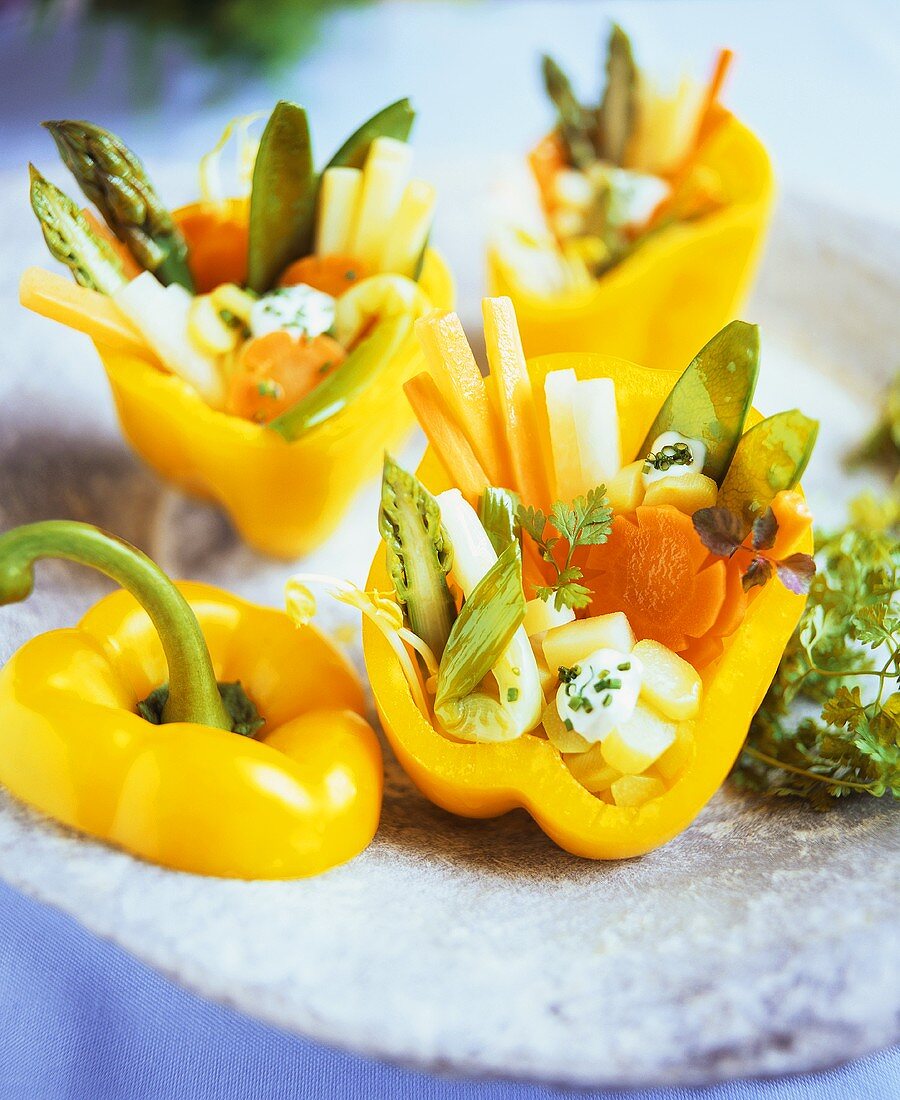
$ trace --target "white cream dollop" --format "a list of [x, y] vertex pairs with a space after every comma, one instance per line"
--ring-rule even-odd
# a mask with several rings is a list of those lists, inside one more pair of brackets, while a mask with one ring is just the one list
[[681, 449], [676, 445], [686, 445], [690, 453], [690, 461], [686, 462], [674, 461], [664, 468], [645, 468], [643, 479], [646, 485], [663, 478], [683, 476], [690, 473], [702, 473], [707, 449], [702, 441], [685, 436], [676, 431], [666, 431], [659, 435], [652, 444], [651, 453], [657, 457], [658, 462], [664, 461], [666, 454], [670, 453], [672, 458], [677, 458], [676, 449]]
[[635, 710], [642, 683], [643, 669], [640, 660], [631, 653], [609, 648], [600, 648], [583, 660], [571, 671], [574, 675], [566, 682], [561, 683], [556, 696], [557, 713], [564, 724], [592, 743], [600, 742], [616, 727], [629, 719]]
[[280, 288], [266, 294], [253, 304], [250, 315], [250, 328], [253, 336], [258, 337], [277, 331], [286, 331], [295, 336], [317, 337], [332, 328], [335, 318], [335, 298], [303, 283]]

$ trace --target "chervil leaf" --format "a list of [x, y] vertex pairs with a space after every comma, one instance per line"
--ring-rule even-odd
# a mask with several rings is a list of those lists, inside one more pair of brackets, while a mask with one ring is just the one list
[[704, 546], [713, 554], [724, 557], [730, 557], [741, 544], [746, 535], [741, 520], [726, 508], [710, 507], [696, 511], [692, 517], [692, 523]]
[[767, 507], [764, 513], [754, 521], [752, 529], [752, 545], [755, 550], [760, 551], [771, 549], [775, 542], [778, 530], [778, 522], [771, 507]]
[[796, 594], [807, 594], [816, 571], [816, 564], [811, 556], [803, 553], [796, 553], [776, 563], [778, 577], [784, 586]]
[[[733, 772], [733, 780], [744, 788], [771, 795], [804, 798], [818, 808], [826, 808], [837, 798], [851, 794], [888, 795], [900, 800], [900, 690], [888, 695], [888, 685], [900, 675], [900, 632], [896, 629], [900, 608], [900, 545], [897, 510], [867, 502], [867, 507], [851, 506], [853, 524], [827, 537], [817, 536], [817, 572], [809, 580], [809, 599], [762, 706], [754, 718], [745, 748]], [[791, 717], [794, 706], [819, 712], [820, 719]]]
[[842, 684], [832, 697], [828, 699], [822, 709], [821, 716], [822, 720], [834, 726], [855, 730], [858, 726], [861, 718], [865, 718], [865, 711], [861, 698], [861, 688], [857, 685], [851, 689]]
[[[575, 609], [587, 606], [591, 599], [591, 591], [579, 582], [584, 578], [581, 569], [572, 563], [574, 552], [580, 547], [600, 545], [606, 542], [612, 529], [612, 511], [608, 503], [605, 486], [600, 486], [577, 498], [570, 505], [560, 501], [554, 502], [548, 518], [541, 510], [519, 505], [516, 517], [521, 530], [529, 535], [537, 546], [543, 559], [556, 569], [555, 584], [537, 587], [536, 596], [546, 601], [553, 597], [557, 610], [566, 607]], [[554, 552], [563, 541], [568, 544], [564, 565], [560, 565]], [[559, 532], [559, 536], [544, 536], [548, 523]]]

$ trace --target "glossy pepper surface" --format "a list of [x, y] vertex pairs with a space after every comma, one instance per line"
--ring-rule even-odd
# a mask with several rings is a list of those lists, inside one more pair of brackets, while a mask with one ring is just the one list
[[[663, 844], [687, 827], [724, 781], [746, 736], [751, 718], [760, 704], [806, 601], [775, 583], [755, 590], [742, 624], [726, 642], [723, 656], [702, 672], [703, 690], [701, 710], [693, 726], [693, 748], [681, 774], [664, 794], [638, 807], [611, 806], [593, 795], [576, 780], [551, 742], [530, 734], [502, 743], [455, 743], [434, 729], [417, 708], [395, 657], [379, 632], [365, 623], [363, 636], [366, 665], [383, 726], [398, 759], [417, 787], [432, 801], [453, 813], [476, 818], [493, 817], [522, 806], [554, 841], [572, 854], [597, 859], [636, 857]], [[555, 354], [528, 361], [536, 395], [543, 393], [543, 380], [549, 371], [574, 369], [579, 378], [608, 377], [615, 381], [624, 458], [635, 456], [652, 421], [681, 372], [654, 370], [600, 355]], [[453, 484], [432, 452], [427, 452], [418, 475], [435, 494]], [[369, 589], [392, 590], [380, 549], [367, 581]], [[812, 551], [812, 537], [807, 531], [792, 550]], [[750, 412], [747, 427], [760, 420], [758, 413]]]
[[[67, 825], [167, 867], [201, 874], [250, 879], [281, 879], [313, 875], [353, 857], [369, 844], [379, 822], [383, 766], [377, 737], [361, 716], [364, 704], [359, 678], [327, 638], [310, 626], [298, 629], [281, 611], [259, 607], [203, 583], [172, 585], [144, 555], [87, 525], [51, 522], [14, 530], [0, 537], [0, 603], [24, 598], [31, 586], [31, 563], [35, 557], [60, 556], [96, 565], [140, 594], [119, 590], [97, 603], [74, 629], [59, 629], [35, 637], [14, 654], [0, 672], [0, 781], [18, 798]], [[220, 697], [215, 683], [238, 683], [266, 723], [251, 737], [232, 732], [233, 719]], [[138, 705], [166, 682], [170, 692], [157, 725], [138, 714]]]
[[644, 240], [634, 252], [584, 290], [551, 297], [540, 296], [517, 284], [514, 274], [504, 268], [493, 250], [488, 254], [488, 276], [491, 295], [507, 295], [513, 300], [526, 355], [537, 356], [564, 351], [605, 353], [652, 367], [674, 369], [690, 361], [695, 351], [738, 314], [750, 288], [761, 251], [774, 194], [774, 181], [768, 154], [757, 138], [733, 116], [719, 108], [720, 116], [694, 157], [697, 166], [708, 167], [719, 179], [726, 200], [722, 208], [699, 219], [670, 225]]
[[[328, 409], [331, 414], [290, 443], [271, 429], [214, 410], [180, 378], [162, 372], [138, 356], [98, 345], [123, 431], [131, 446], [158, 474], [190, 494], [217, 502], [228, 514], [243, 538], [258, 551], [289, 559], [311, 551], [332, 533], [361, 485], [378, 473], [384, 449], [398, 448], [413, 428], [414, 418], [401, 390], [404, 383], [423, 366], [411, 322], [387, 344], [376, 378]], [[174, 213], [187, 240], [192, 273], [199, 293], [225, 281], [243, 282], [246, 277], [247, 236], [245, 203], [235, 201], [222, 204], [197, 204]], [[435, 306], [451, 307], [455, 293], [449, 271], [436, 252], [427, 251], [419, 285]]]

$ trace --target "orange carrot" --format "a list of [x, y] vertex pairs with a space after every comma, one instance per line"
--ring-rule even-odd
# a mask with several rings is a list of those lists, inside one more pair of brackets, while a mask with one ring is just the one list
[[554, 181], [558, 172], [566, 166], [566, 157], [558, 134], [554, 131], [542, 138], [528, 155], [528, 162], [537, 185], [545, 214], [550, 214], [557, 204], [554, 191]]
[[188, 262], [195, 284], [197, 293], [205, 293], [226, 282], [233, 282], [240, 286], [245, 285], [247, 272], [248, 234], [248, 213], [246, 200], [230, 199], [213, 203], [199, 202], [175, 211], [173, 215], [188, 243]]
[[303, 283], [334, 297], [338, 297], [360, 280], [369, 274], [356, 258], [340, 255], [310, 255], [293, 262], [283, 273], [279, 281], [279, 286], [288, 286]]
[[489, 401], [483, 377], [474, 358], [457, 313], [435, 310], [416, 322], [416, 331], [426, 362], [440, 392], [445, 396], [459, 427], [494, 486], [506, 486], [510, 480], [502, 433], [496, 413]]
[[799, 550], [801, 541], [810, 529], [813, 522], [813, 517], [803, 494], [796, 490], [778, 492], [770, 504], [779, 526], [774, 544], [768, 552], [772, 558], [779, 560]]
[[341, 345], [323, 334], [312, 339], [296, 338], [282, 329], [248, 341], [242, 349], [229, 382], [226, 400], [226, 412], [260, 423], [265, 423], [290, 408], [312, 390], [342, 362], [346, 354]]
[[404, 387], [408, 399], [427, 438], [452, 481], [470, 504], [476, 507], [481, 493], [490, 483], [485, 471], [479, 462], [433, 378], [428, 372], [422, 372], [408, 381]]
[[589, 551], [586, 573], [594, 592], [591, 609], [593, 615], [622, 611], [626, 614], [637, 638], [653, 638], [676, 652], [686, 651], [693, 640], [714, 636], [721, 616], [726, 628], [733, 626], [731, 609], [723, 616], [727, 592], [726, 566], [721, 559], [711, 559], [693, 527], [691, 518], [669, 505], [637, 507], [634, 517], [616, 516], [608, 542]]
[[21, 276], [19, 290], [21, 304], [30, 310], [66, 325], [89, 336], [99, 344], [156, 362], [156, 358], [147, 346], [138, 330], [127, 320], [109, 297], [96, 291], [80, 286], [67, 277], [35, 267], [28, 267]]
[[711, 78], [708, 85], [703, 105], [698, 117], [699, 119], [695, 147], [699, 146], [709, 135], [716, 120], [718, 99], [734, 57], [733, 51], [724, 47], [719, 52]]
[[489, 391], [496, 401], [500, 420], [504, 428], [515, 487], [526, 504], [547, 509], [551, 502], [549, 480], [540, 439], [539, 421], [513, 305], [508, 297], [483, 299], [484, 334], [493, 387]]

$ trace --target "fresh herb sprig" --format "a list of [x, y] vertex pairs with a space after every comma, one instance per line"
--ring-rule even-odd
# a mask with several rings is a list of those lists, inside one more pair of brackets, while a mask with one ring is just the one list
[[[605, 544], [612, 529], [612, 511], [603, 485], [589, 491], [569, 504], [560, 501], [554, 502], [549, 515], [531, 506], [518, 505], [516, 519], [521, 529], [536, 545], [543, 560], [550, 564], [555, 572], [554, 583], [535, 587], [537, 597], [548, 602], [553, 598], [557, 610], [567, 607], [574, 610], [587, 607], [591, 600], [591, 591], [583, 583], [583, 570], [572, 562], [575, 552], [578, 548]], [[567, 547], [563, 566], [559, 565], [555, 552], [560, 543], [565, 543]], [[556, 531], [556, 535], [547, 535], [548, 525]]]
[[712, 507], [698, 510], [692, 517], [693, 525], [705, 547], [714, 555], [729, 558], [738, 553], [749, 554], [750, 560], [742, 576], [743, 591], [764, 585], [775, 575], [787, 589], [798, 594], [807, 594], [816, 571], [815, 560], [809, 554], [795, 553], [779, 560], [766, 553], [774, 546], [778, 530], [778, 522], [770, 506], [754, 521], [750, 534], [751, 546], [745, 545], [746, 534], [742, 520], [727, 508]]
[[854, 504], [851, 525], [816, 542], [820, 568], [812, 582], [809, 600], [797, 630], [789, 642], [775, 678], [751, 726], [749, 737], [731, 777], [739, 786], [765, 794], [801, 797], [824, 809], [834, 798], [857, 792], [879, 797], [889, 793], [900, 800], [900, 508], [891, 500], [880, 506], [869, 496]]

